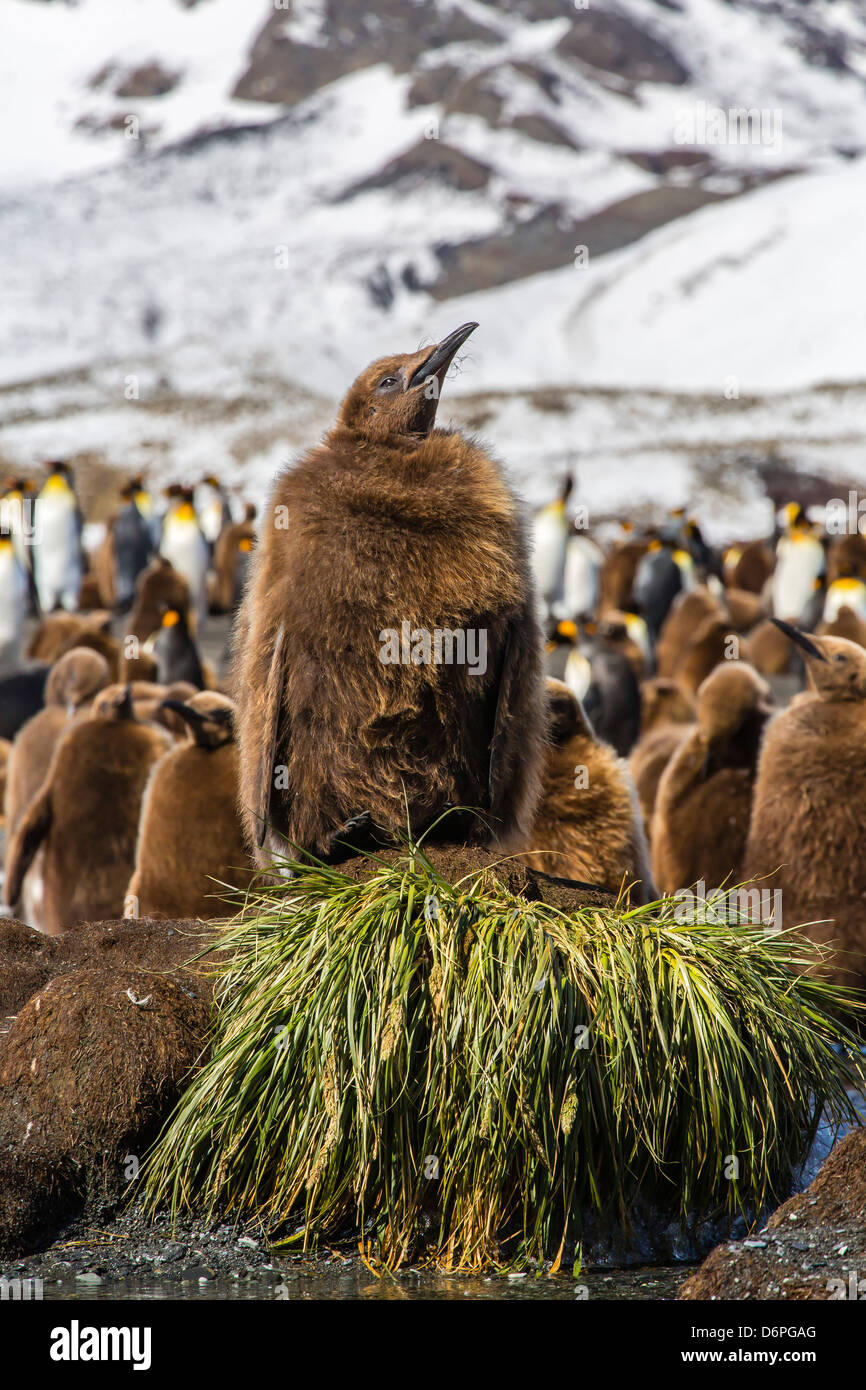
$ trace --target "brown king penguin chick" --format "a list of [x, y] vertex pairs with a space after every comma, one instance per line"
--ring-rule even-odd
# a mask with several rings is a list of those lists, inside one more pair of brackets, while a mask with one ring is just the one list
[[171, 736], [164, 730], [136, 722], [128, 686], [111, 685], [96, 695], [90, 717], [72, 723], [57, 745], [45, 780], [24, 814], [12, 840], [7, 864], [6, 901], [11, 907], [18, 901], [24, 877], [42, 847], [41, 893], [42, 931], [55, 936], [82, 923], [121, 917], [127, 885], [133, 870], [141, 800], [152, 766], [171, 746]]
[[675, 666], [674, 678], [688, 696], [695, 696], [704, 681], [720, 663], [739, 659], [739, 636], [726, 618], [707, 615], [699, 624], [684, 648]]
[[809, 687], [773, 718], [767, 730], [760, 757], [744, 870], [750, 878], [770, 876], [768, 887], [780, 890], [784, 928], [801, 927], [814, 942], [833, 945], [839, 953], [825, 972], [838, 983], [866, 989], [866, 858], [862, 852], [866, 831], [866, 652], [861, 646], [839, 637], [808, 637], [780, 620], [773, 621], [803, 651]]
[[743, 642], [742, 656], [763, 675], [769, 677], [776, 677], [793, 673], [798, 663], [795, 660], [795, 650], [772, 620], [768, 618], [758, 623]]
[[611, 610], [623, 611], [631, 595], [638, 564], [648, 548], [648, 539], [631, 537], [632, 523], [623, 523], [626, 538], [618, 542], [604, 558], [599, 576], [600, 592], [598, 608], [601, 613]]
[[750, 592], [757, 595], [761, 595], [773, 571], [775, 560], [773, 551], [765, 541], [759, 539], [731, 546], [725, 554], [723, 561], [723, 573], [725, 585], [731, 588]]
[[155, 723], [167, 729], [176, 741], [186, 742], [189, 730], [189, 724], [174, 711], [173, 702], [186, 702], [198, 693], [198, 688], [187, 682], [179, 681], [166, 686], [151, 682], [136, 681], [129, 683], [135, 718], [144, 723]]
[[703, 880], [709, 889], [736, 884], [743, 879], [743, 863], [761, 738], [772, 710], [768, 684], [747, 664], [733, 661], [720, 664], [703, 682], [697, 694], [697, 723], [672, 757], [659, 783], [651, 834], [653, 875], [660, 891], [669, 894]]
[[5, 828], [6, 821], [5, 806], [7, 781], [9, 762], [12, 746], [9, 740], [0, 737], [0, 827]]
[[70, 718], [88, 710], [95, 695], [110, 683], [109, 663], [93, 649], [76, 647], [63, 655], [52, 666], [46, 682], [44, 707], [26, 722], [14, 739], [8, 772], [6, 811], [8, 837], [14, 832], [27, 806], [42, 784], [58, 740], [66, 730]]
[[225, 902], [227, 889], [244, 889], [249, 885], [252, 869], [238, 807], [238, 758], [234, 735], [234, 704], [220, 693], [207, 691], [195, 694], [187, 703], [169, 699], [164, 703], [185, 724], [189, 738], [171, 750], [153, 769], [143, 799], [134, 871], [126, 895], [126, 915], [170, 919], [223, 917], [230, 911]]
[[[107, 662], [100, 654], [89, 648], [74, 648], [57, 659], [51, 669], [46, 682], [44, 707], [27, 721], [16, 735], [8, 768], [6, 800], [6, 851], [7, 873], [13, 835], [30, 803], [42, 785], [58, 742], [69, 726], [70, 719], [86, 717], [96, 694], [110, 683], [111, 676]], [[36, 857], [23, 883], [18, 906], [19, 916], [35, 929], [43, 927], [42, 892], [42, 852]]]
[[747, 590], [728, 588], [721, 594], [721, 601], [732, 626], [739, 632], [748, 634], [766, 615], [765, 605], [761, 597]]
[[642, 716], [640, 738], [628, 758], [629, 767], [637, 792], [645, 830], [650, 835], [655, 802], [660, 779], [671, 758], [689, 732], [695, 721], [695, 711], [693, 703], [675, 682], [668, 679], [657, 678], [643, 682], [641, 689]]
[[827, 581], [828, 587], [841, 577], [855, 577], [866, 580], [866, 537], [859, 531], [853, 531], [833, 539], [827, 554]]
[[542, 793], [529, 839], [530, 849], [519, 856], [529, 867], [549, 875], [596, 885], [616, 894], [631, 884], [637, 901], [646, 903], [655, 897], [649, 867], [649, 856], [635, 790], [626, 764], [609, 745], [598, 742], [578, 699], [564, 683], [548, 678], [548, 750]]
[[[434, 347], [376, 361], [354, 382], [341, 407], [334, 430], [276, 482], [238, 620], [231, 689], [238, 703], [242, 806], [248, 833], [264, 865], [290, 845], [334, 858], [351, 832], [353, 848], [370, 837], [372, 824], [421, 832], [439, 820], [436, 836], [508, 845], [525, 841], [537, 800], [544, 757], [545, 704], [539, 633], [523, 515], [496, 462], [459, 432], [433, 428], [440, 389], [456, 351], [477, 325], [467, 323]], [[441, 815], [453, 805], [471, 809], [466, 815]]]
[[245, 507], [245, 516], [243, 520], [224, 527], [215, 543], [213, 569], [214, 578], [212, 598], [212, 610], [221, 613], [234, 612], [240, 602], [252, 552], [256, 541], [255, 517], [257, 508], [249, 502]]
[[111, 614], [104, 610], [94, 610], [84, 614], [54, 612], [43, 617], [31, 636], [26, 651], [27, 658], [54, 663], [62, 655], [76, 647], [88, 647], [101, 654], [109, 665], [111, 679], [116, 680], [120, 662], [120, 645], [110, 632]]
[[661, 627], [655, 649], [656, 674], [660, 677], [672, 677], [686, 647], [694, 636], [696, 630], [707, 617], [721, 618], [723, 614], [718, 602], [706, 586], [699, 585], [678, 595]]
[[866, 648], [866, 623], [860, 615], [847, 605], [842, 605], [833, 619], [822, 621], [816, 631], [818, 636], [831, 636], [844, 638]]

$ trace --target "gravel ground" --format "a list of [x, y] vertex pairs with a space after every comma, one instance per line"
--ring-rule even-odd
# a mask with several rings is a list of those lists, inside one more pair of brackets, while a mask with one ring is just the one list
[[356, 1243], [339, 1243], [313, 1256], [270, 1249], [259, 1227], [180, 1219], [172, 1226], [167, 1215], [158, 1215], [152, 1223], [133, 1207], [104, 1225], [78, 1224], [69, 1227], [61, 1240], [42, 1252], [6, 1265], [0, 1272], [6, 1279], [42, 1278], [44, 1299], [278, 1299], [457, 1298], [574, 1300], [578, 1298], [629, 1299], [674, 1298], [693, 1266], [644, 1266], [628, 1270], [593, 1269], [551, 1278], [530, 1273], [507, 1276], [445, 1275], [413, 1266], [394, 1275], [377, 1277], [358, 1256]]

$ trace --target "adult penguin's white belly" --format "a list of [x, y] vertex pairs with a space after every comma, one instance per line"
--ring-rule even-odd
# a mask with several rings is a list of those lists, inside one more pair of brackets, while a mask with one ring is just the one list
[[78, 516], [74, 495], [70, 492], [41, 496], [36, 503], [33, 555], [34, 578], [40, 606], [43, 612], [51, 612], [58, 604], [69, 611], [77, 609], [79, 592], [83, 575]]

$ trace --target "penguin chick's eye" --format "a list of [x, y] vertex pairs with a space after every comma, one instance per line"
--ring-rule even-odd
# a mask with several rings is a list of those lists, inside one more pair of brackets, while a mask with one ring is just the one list
[[393, 375], [388, 375], [381, 379], [376, 389], [377, 393], [387, 393], [392, 391], [400, 385], [399, 378]]

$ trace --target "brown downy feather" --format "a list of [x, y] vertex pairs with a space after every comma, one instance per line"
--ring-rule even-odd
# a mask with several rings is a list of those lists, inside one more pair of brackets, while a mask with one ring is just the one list
[[115, 583], [115, 544], [112, 524], [108, 524], [103, 539], [93, 553], [91, 561], [91, 573], [86, 577], [91, 580], [99, 599], [99, 606], [104, 609], [113, 610], [116, 596]]
[[767, 888], [781, 890], [782, 924], [785, 929], [802, 926], [813, 941], [833, 945], [838, 951], [827, 973], [838, 982], [866, 989], [866, 803], [866, 652], [858, 645], [838, 637], [805, 638], [799, 633], [796, 640], [810, 644], [804, 654], [810, 687], [774, 718], [767, 729], [759, 764], [745, 866], [749, 877], [768, 877]]
[[102, 610], [95, 610], [87, 613], [75, 614], [62, 612], [52, 613], [41, 619], [27, 645], [26, 654], [31, 659], [54, 663], [59, 657], [77, 647], [87, 647], [99, 653], [108, 662], [111, 680], [116, 680], [120, 664], [120, 644], [109, 632], [111, 614]]
[[74, 648], [58, 659], [50, 670], [45, 687], [44, 707], [21, 727], [13, 742], [8, 771], [6, 805], [7, 856], [13, 835], [25, 810], [43, 782], [57, 742], [71, 718], [88, 710], [96, 693], [109, 684], [110, 672], [105, 658], [89, 648]]
[[597, 742], [579, 701], [564, 683], [549, 678], [549, 747], [541, 797], [526, 851], [518, 857], [530, 867], [550, 875], [595, 884], [613, 893], [634, 883], [633, 895], [638, 902], [650, 901], [654, 895], [649, 868], [649, 858], [634, 787], [625, 761], [607, 744]]
[[609, 610], [622, 610], [627, 604], [631, 596], [637, 567], [642, 557], [646, 552], [648, 543], [644, 540], [630, 539], [620, 543], [606, 555], [601, 568], [598, 611], [604, 613]]
[[126, 889], [134, 864], [140, 804], [152, 766], [172, 744], [166, 731], [133, 721], [127, 687], [110, 685], [96, 696], [89, 717], [73, 721], [58, 742], [45, 779], [22, 818], [11, 843], [7, 863], [6, 898], [12, 907], [19, 898], [23, 880], [37, 853], [42, 850], [41, 883], [42, 929], [53, 936], [88, 921], [121, 917]]
[[834, 539], [827, 553], [827, 587], [841, 577], [856, 577], [866, 581], [866, 538], [860, 532], [853, 532]]
[[646, 834], [650, 836], [653, 812], [659, 781], [670, 759], [695, 721], [695, 711], [693, 702], [674, 680], [659, 677], [644, 681], [641, 687], [641, 732], [640, 739], [629, 755], [628, 762], [637, 793]]
[[698, 626], [691, 639], [686, 643], [674, 668], [674, 677], [686, 694], [694, 696], [704, 681], [721, 662], [730, 662], [732, 652], [738, 649], [731, 644], [730, 639], [736, 636], [728, 619], [708, 614]]
[[663, 726], [689, 724], [695, 721], [695, 711], [693, 699], [686, 694], [676, 682], [668, 678], [657, 677], [644, 681], [641, 686], [641, 718], [640, 733], [642, 738], [654, 730]]
[[731, 587], [724, 590], [723, 599], [725, 609], [732, 625], [739, 632], [746, 633], [755, 627], [765, 615], [764, 603], [759, 595], [746, 590]]
[[[446, 817], [436, 834], [507, 845], [526, 836], [537, 799], [544, 753], [544, 697], [540, 639], [523, 517], [495, 461], [461, 434], [433, 428], [438, 388], [463, 329], [435, 348], [375, 362], [355, 382], [328, 437], [276, 481], [237, 625], [232, 690], [238, 704], [242, 808], [251, 844], [258, 845], [269, 826], [262, 864], [290, 844], [328, 854], [346, 821], [367, 814], [378, 824], [422, 832], [452, 804], [481, 810], [485, 819]], [[486, 632], [487, 671], [472, 675], [465, 664], [385, 664], [381, 659], [384, 630], [400, 631], [405, 621], [414, 629]]]
[[255, 507], [248, 503], [244, 520], [224, 527], [216, 541], [213, 565], [214, 575], [213, 606], [216, 611], [224, 613], [231, 612], [235, 599], [235, 582], [242, 545], [250, 552], [256, 541]]
[[791, 644], [771, 620], [767, 619], [759, 623], [741, 644], [743, 658], [764, 676], [779, 676], [791, 673], [795, 667], [794, 653]]
[[733, 661], [720, 664], [704, 681], [697, 694], [697, 723], [676, 750], [660, 780], [652, 825], [652, 868], [659, 890], [668, 894], [703, 880], [709, 889], [737, 883], [743, 878], [743, 861], [761, 737], [771, 711], [769, 687], [748, 664]]
[[720, 619], [723, 615], [720, 605], [706, 586], [698, 586], [693, 589], [678, 595], [660, 630], [655, 650], [656, 669], [658, 677], [665, 678], [672, 677], [686, 647], [692, 639], [696, 630], [709, 615]]
[[9, 761], [12, 745], [9, 740], [0, 738], [0, 827], [5, 827], [6, 821], [5, 805], [6, 801], [6, 789]]
[[731, 588], [744, 590], [757, 595], [761, 594], [774, 569], [775, 559], [772, 549], [762, 540], [754, 540], [737, 547], [741, 553], [725, 576], [726, 582]]
[[163, 757], [153, 770], [143, 800], [134, 872], [127, 888], [127, 914], [171, 920], [223, 917], [236, 910], [225, 901], [228, 889], [241, 890], [249, 886], [252, 870], [238, 808], [239, 767], [233, 728], [234, 705], [225, 697], [213, 692], [199, 692], [185, 703], [175, 702], [174, 715], [183, 720], [189, 737]]
[[853, 642], [862, 647], [866, 648], [866, 624], [850, 606], [842, 604], [835, 619], [831, 621], [823, 621], [816, 630], [817, 635], [841, 637]]

